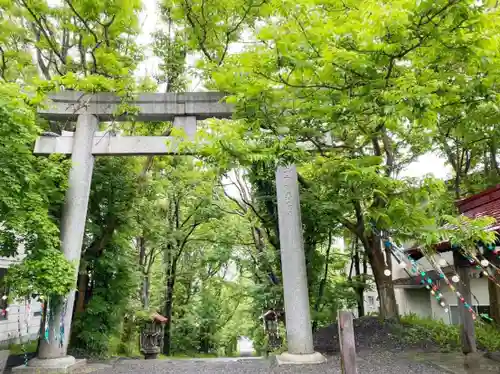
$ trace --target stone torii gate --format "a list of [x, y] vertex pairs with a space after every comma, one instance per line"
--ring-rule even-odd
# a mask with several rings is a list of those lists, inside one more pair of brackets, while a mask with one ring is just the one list
[[[75, 264], [78, 272], [95, 156], [115, 156], [164, 155], [175, 154], [175, 142], [169, 142], [172, 138], [159, 136], [114, 136], [108, 133], [97, 133], [99, 121], [123, 121], [127, 119], [113, 116], [121, 102], [119, 97], [106, 93], [90, 95], [72, 91], [50, 95], [49, 109], [38, 111], [41, 117], [55, 121], [76, 121], [75, 133], [63, 132], [61, 136], [42, 136], [37, 139], [34, 154], [45, 155], [54, 153], [71, 154], [72, 163], [61, 223], [61, 249], [67, 259]], [[292, 165], [277, 168], [276, 179], [283, 282], [287, 332], [288, 351], [277, 358], [278, 363], [312, 364], [326, 362], [322, 354], [314, 353], [310, 315], [298, 185], [296, 167]], [[233, 107], [224, 102], [224, 94], [213, 92], [198, 93], [142, 93], [130, 104], [138, 107], [139, 111], [134, 118], [138, 121], [173, 121], [173, 126], [184, 130], [188, 138], [193, 138], [196, 132], [197, 121], [209, 118], [232, 118]], [[61, 314], [63, 306], [55, 307], [53, 318], [49, 320], [49, 339], [41, 341], [38, 356], [25, 365], [13, 369], [17, 372], [70, 372], [81, 363], [67, 353], [75, 296], [75, 291], [71, 291], [67, 298], [65, 313]], [[61, 322], [65, 325], [64, 342], [58, 339]]]

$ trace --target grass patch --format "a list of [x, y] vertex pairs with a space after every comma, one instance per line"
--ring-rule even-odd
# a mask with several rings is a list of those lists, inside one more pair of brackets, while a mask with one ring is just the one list
[[[411, 344], [428, 341], [437, 345], [442, 352], [448, 352], [459, 351], [461, 346], [460, 335], [460, 326], [446, 324], [441, 320], [436, 320], [429, 318], [425, 318], [410, 314], [401, 317], [402, 333], [402, 339]], [[481, 350], [492, 352], [500, 350], [500, 332], [495, 326], [484, 323], [477, 322], [475, 326], [477, 346]]]
[[485, 350], [489, 352], [500, 351], [500, 331], [493, 325], [481, 324], [483, 325], [476, 324], [476, 338], [479, 348]]
[[9, 350], [11, 355], [21, 355], [25, 353], [35, 353], [37, 348], [38, 340], [34, 340], [24, 344], [23, 348], [23, 344], [11, 344], [3, 346], [0, 346], [0, 350], [4, 350], [7, 349]]
[[424, 318], [413, 315], [402, 316], [400, 320], [404, 330], [403, 339], [410, 344], [416, 344], [422, 342], [432, 342], [436, 344], [442, 352], [448, 352], [457, 351], [460, 347], [460, 335], [458, 327], [454, 325], [448, 325], [440, 320], [434, 320], [430, 318]]

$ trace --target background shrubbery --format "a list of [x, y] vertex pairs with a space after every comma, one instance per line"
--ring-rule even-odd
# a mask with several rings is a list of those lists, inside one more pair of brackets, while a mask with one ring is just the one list
[[[438, 345], [441, 351], [445, 352], [456, 351], [460, 349], [460, 326], [456, 325], [449, 325], [440, 320], [434, 320], [430, 318], [422, 318], [413, 314], [401, 317], [401, 323], [402, 327], [403, 339], [409, 343], [415, 343], [425, 341], [430, 341]], [[478, 349], [491, 352], [500, 350], [500, 331], [493, 326], [482, 322], [476, 322], [476, 336]]]

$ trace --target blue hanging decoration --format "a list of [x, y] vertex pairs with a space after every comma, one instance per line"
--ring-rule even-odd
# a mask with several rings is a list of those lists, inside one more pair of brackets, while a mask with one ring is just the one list
[[49, 340], [49, 318], [51, 318], [50, 301], [51, 300], [47, 298], [46, 303], [46, 310], [45, 323], [44, 338], [47, 343]]
[[59, 338], [60, 342], [59, 343], [61, 348], [63, 347], [64, 343], [65, 326], [64, 322], [66, 313], [67, 305], [67, 299], [65, 299], [63, 305], [61, 312], [60, 321], [60, 325]]

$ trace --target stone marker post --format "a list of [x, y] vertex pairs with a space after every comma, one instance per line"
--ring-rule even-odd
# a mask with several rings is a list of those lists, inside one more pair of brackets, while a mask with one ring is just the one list
[[353, 317], [352, 313], [348, 311], [338, 311], [338, 323], [340, 346], [342, 374], [358, 374], [356, 359], [355, 338], [354, 334]]
[[276, 185], [279, 222], [279, 231], [285, 310], [288, 352], [278, 357], [278, 364], [293, 363], [322, 363], [326, 361], [322, 355], [314, 352], [310, 314], [306, 267], [303, 240], [299, 193], [297, 174], [295, 165], [285, 167], [279, 166], [276, 172]]

